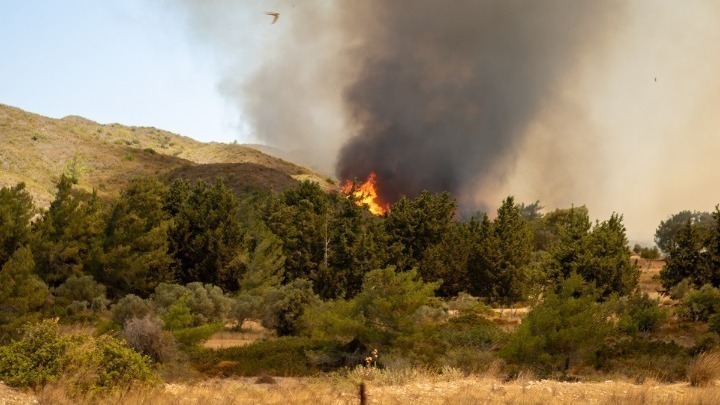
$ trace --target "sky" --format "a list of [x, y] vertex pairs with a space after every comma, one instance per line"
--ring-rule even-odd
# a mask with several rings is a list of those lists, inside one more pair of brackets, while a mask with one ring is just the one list
[[[363, 29], [378, 31], [371, 17], [366, 28], [359, 25], [341, 0], [37, 0], [5, 1], [0, 3], [0, 102], [53, 118], [76, 114], [99, 122], [162, 128], [203, 141], [273, 144], [295, 150], [327, 174], [333, 174], [339, 148], [351, 137], [352, 127], [343, 120], [342, 95], [358, 68], [348, 62], [346, 50], [362, 39]], [[553, 96], [536, 110], [500, 175], [491, 171], [475, 191], [477, 200], [493, 210], [507, 194], [530, 203], [539, 199], [547, 209], [587, 204], [592, 218], [607, 219], [612, 212], [622, 213], [631, 240], [649, 244], [659, 221], [683, 209], [711, 211], [720, 200], [720, 171], [717, 163], [720, 152], [720, 5], [717, 0], [636, 0], [623, 2], [622, 15], [605, 26], [601, 42], [585, 49], [552, 88]], [[280, 21], [272, 26], [264, 11], [281, 11]], [[361, 3], [353, 3], [353, 13], [364, 11]], [[351, 31], [340, 24], [355, 25]]]
[[0, 103], [58, 119], [68, 115], [78, 115], [98, 122], [162, 128], [203, 141], [230, 142], [237, 140], [242, 143], [253, 140], [246, 135], [235, 111], [217, 89], [218, 82], [215, 61], [207, 50], [188, 40], [184, 21], [165, 4], [158, 1], [136, 0], [62, 0], [0, 1]]

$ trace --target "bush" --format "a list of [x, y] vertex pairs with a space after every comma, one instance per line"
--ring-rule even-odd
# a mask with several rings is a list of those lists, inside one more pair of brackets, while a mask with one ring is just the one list
[[129, 348], [121, 341], [109, 336], [94, 338], [82, 335], [61, 335], [55, 320], [46, 320], [25, 328], [23, 337], [7, 346], [0, 347], [0, 378], [10, 386], [22, 388], [38, 388], [54, 380], [63, 380], [70, 394], [100, 393], [119, 388], [126, 387], [135, 382], [150, 382], [155, 380], [147, 359]]
[[640, 252], [640, 257], [644, 259], [650, 260], [654, 260], [659, 258], [660, 254], [659, 250], [656, 246], [651, 248], [642, 248]]
[[37, 324], [30, 325], [25, 328], [21, 339], [6, 346], [0, 347], [0, 378], [7, 384], [13, 387], [24, 388], [37, 388], [58, 377], [68, 361], [66, 353], [73, 342], [69, 337], [60, 335], [57, 322], [52, 320], [45, 320]]
[[602, 346], [611, 329], [604, 308], [596, 302], [596, 295], [594, 289], [585, 285], [579, 276], [573, 275], [562, 284], [559, 294], [548, 292], [543, 301], [529, 312], [527, 316], [511, 337], [509, 342], [500, 355], [509, 361], [535, 367], [542, 372], [562, 371], [566, 372], [571, 364], [594, 364], [597, 352]]
[[222, 325], [219, 323], [214, 324], [209, 324], [193, 327], [175, 330], [172, 333], [179, 344], [189, 348], [196, 346], [208, 340], [213, 334], [222, 329]]
[[235, 300], [230, 312], [230, 316], [237, 324], [237, 329], [241, 329], [245, 320], [253, 318], [262, 318], [261, 312], [262, 308], [263, 298], [259, 296], [243, 293], [242, 292]]
[[697, 290], [690, 290], [684, 297], [682, 301], [682, 306], [680, 310], [680, 314], [683, 318], [695, 321], [707, 321], [714, 314], [720, 312], [720, 290], [707, 284]]
[[74, 350], [69, 354], [72, 359], [66, 372], [71, 394], [103, 394], [114, 390], [127, 388], [136, 383], [151, 383], [156, 381], [156, 377], [152, 371], [148, 358], [136, 352], [127, 346], [124, 341], [116, 339], [106, 334], [95, 339], [88, 339], [84, 345], [76, 346]]
[[312, 285], [310, 281], [302, 279], [296, 279], [288, 284], [267, 293], [264, 298], [266, 311], [261, 323], [267, 328], [274, 329], [279, 336], [284, 336], [297, 334], [300, 330], [301, 318], [304, 313], [306, 308], [311, 306], [320, 302], [320, 298], [313, 292]]
[[707, 386], [713, 384], [715, 380], [720, 379], [720, 351], [712, 351], [699, 354], [688, 368], [688, 378], [691, 386]]
[[152, 303], [133, 294], [128, 294], [111, 307], [111, 320], [118, 325], [124, 325], [125, 322], [133, 318], [143, 318], [153, 313], [154, 309]]
[[710, 330], [716, 333], [720, 334], [720, 313], [715, 313], [708, 318], [708, 325]]
[[68, 315], [74, 317], [81, 315], [89, 309], [95, 312], [103, 310], [106, 308], [108, 301], [105, 294], [106, 290], [105, 286], [96, 282], [91, 276], [79, 276], [72, 275], [62, 284], [53, 290], [53, 294], [56, 298], [56, 307], [55, 312], [59, 315]]
[[621, 317], [620, 324], [620, 328], [627, 333], [633, 334], [637, 332], [646, 333], [656, 331], [659, 327], [667, 318], [668, 314], [666, 310], [659, 307], [659, 299], [652, 299], [645, 293], [637, 293], [629, 297], [623, 297], [618, 300], [617, 312]]
[[328, 353], [340, 350], [336, 344], [313, 340], [303, 337], [293, 337], [289, 336], [276, 339], [255, 342], [247, 346], [202, 351], [197, 354], [194, 360], [195, 366], [202, 372], [213, 375], [221, 374], [226, 375], [256, 376], [264, 374], [290, 376], [306, 376], [313, 375], [325, 369], [315, 363], [313, 359], [319, 353]]
[[[181, 327], [192, 326], [198, 326], [215, 322], [221, 322], [225, 320], [232, 305], [232, 300], [223, 294], [223, 290], [214, 285], [197, 282], [192, 282], [185, 286], [163, 283], [159, 284], [151, 298], [155, 304], [161, 317], [165, 319], [168, 312], [176, 311], [176, 316], [185, 310], [178, 306], [185, 305], [192, 316], [192, 323]], [[175, 322], [168, 320], [171, 324]]]
[[163, 330], [163, 322], [158, 318], [151, 316], [147, 316], [143, 318], [133, 318], [125, 322], [121, 335], [131, 348], [140, 353], [147, 356], [156, 362], [166, 362], [172, 359], [176, 356], [176, 345], [174, 337], [170, 332]]
[[693, 285], [691, 280], [686, 278], [681, 281], [669, 290], [670, 296], [673, 299], [678, 300], [682, 300], [687, 293], [692, 289], [693, 289]]

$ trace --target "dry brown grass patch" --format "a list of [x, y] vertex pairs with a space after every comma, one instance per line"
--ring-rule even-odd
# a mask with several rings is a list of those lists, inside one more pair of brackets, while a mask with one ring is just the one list
[[712, 350], [714, 351], [705, 352], [698, 355], [688, 368], [688, 378], [691, 385], [695, 387], [702, 387], [709, 386], [715, 383], [716, 380], [720, 379], [720, 350]]

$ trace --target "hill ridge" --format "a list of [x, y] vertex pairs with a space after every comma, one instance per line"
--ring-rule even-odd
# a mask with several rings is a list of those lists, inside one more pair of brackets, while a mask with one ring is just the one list
[[334, 181], [312, 170], [246, 145], [211, 142], [207, 143], [153, 127], [124, 125], [116, 123], [102, 124], [81, 116], [69, 115], [59, 119], [51, 118], [0, 103], [0, 187], [25, 182], [38, 207], [47, 207], [55, 194], [54, 185], [60, 175], [69, 170], [78, 176], [78, 187], [90, 190], [96, 190], [101, 197], [111, 196], [117, 193], [129, 179], [142, 175], [159, 175], [168, 177], [211, 180], [215, 177], [222, 177], [235, 191], [251, 186], [280, 190], [293, 186], [298, 180], [307, 179], [318, 182], [326, 190], [335, 189]]

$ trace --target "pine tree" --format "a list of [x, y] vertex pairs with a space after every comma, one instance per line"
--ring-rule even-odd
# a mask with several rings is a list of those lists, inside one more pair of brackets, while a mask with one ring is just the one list
[[38, 311], [43, 307], [48, 293], [48, 288], [34, 272], [35, 265], [31, 250], [23, 246], [16, 250], [10, 258], [2, 267], [0, 271], [0, 342], [5, 342], [19, 331], [19, 326], [28, 321], [37, 319], [39, 315]]
[[109, 287], [111, 295], [117, 297], [130, 293], [147, 297], [160, 282], [170, 282], [173, 278], [170, 266], [172, 260], [169, 254], [167, 231], [170, 223], [168, 214], [163, 209], [167, 188], [157, 179], [149, 177], [133, 179], [122, 192], [120, 197], [111, 207], [104, 234], [102, 264], [96, 271], [96, 278]]
[[30, 233], [30, 221], [34, 213], [32, 198], [27, 191], [24, 183], [20, 183], [13, 187], [4, 187], [0, 188], [0, 267], [10, 258], [17, 248], [28, 242]]
[[101, 251], [103, 224], [102, 204], [95, 193], [89, 193], [82, 190], [74, 190], [72, 181], [63, 174], [57, 185], [58, 190], [54, 200], [47, 211], [43, 214], [42, 219], [34, 224], [32, 232], [32, 246], [38, 273], [49, 285], [55, 287], [61, 284], [71, 275], [81, 276], [85, 272], [90, 272]]

